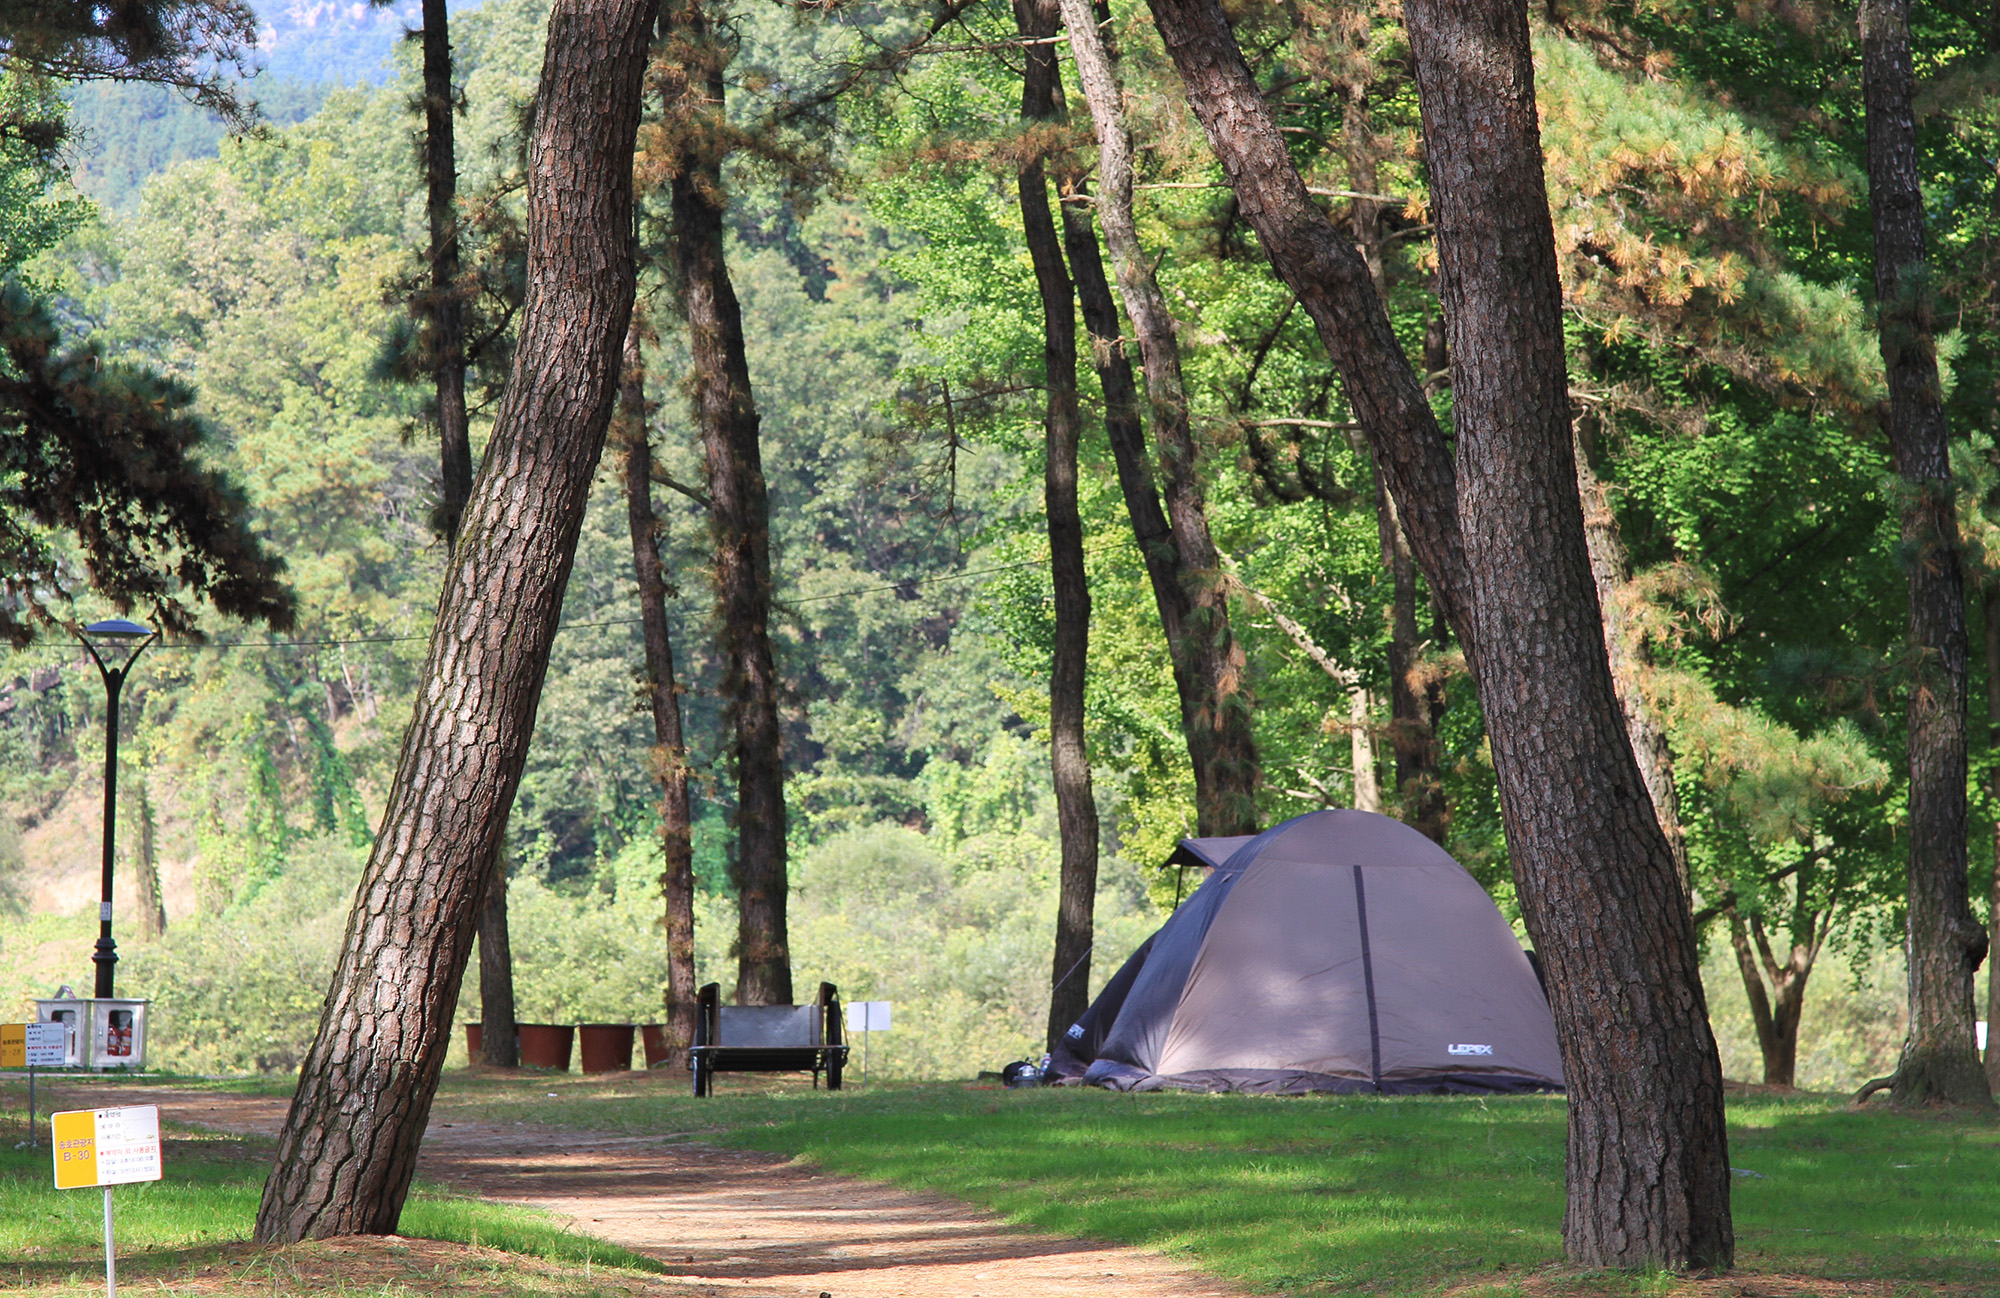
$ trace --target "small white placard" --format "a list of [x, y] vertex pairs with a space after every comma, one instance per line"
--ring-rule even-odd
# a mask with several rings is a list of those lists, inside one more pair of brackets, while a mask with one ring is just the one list
[[1986, 1050], [1988, 1035], [1988, 1023], [1984, 1021], [1976, 1021], [1977, 1048], [1982, 1051]]
[[96, 1111], [98, 1176], [100, 1186], [162, 1179], [163, 1174], [158, 1107], [148, 1105]]
[[874, 1032], [891, 1030], [891, 1001], [860, 1001], [847, 1004], [848, 1030]]
[[28, 1023], [24, 1025], [25, 1067], [63, 1067], [67, 1059], [67, 1025], [60, 1023]]

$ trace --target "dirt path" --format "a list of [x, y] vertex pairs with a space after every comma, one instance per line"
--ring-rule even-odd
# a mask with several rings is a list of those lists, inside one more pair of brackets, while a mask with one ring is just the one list
[[[667, 1265], [674, 1289], [690, 1294], [743, 1294], [763, 1298], [1098, 1298], [1111, 1286], [1124, 1298], [1242, 1298], [1241, 1292], [1135, 1249], [1034, 1234], [951, 1200], [827, 1174], [783, 1158], [698, 1144], [463, 1121], [437, 1115], [425, 1136], [419, 1176], [483, 1198], [536, 1206], [574, 1222], [578, 1229], [651, 1256]], [[282, 1099], [120, 1086], [120, 1102], [158, 1104], [173, 1122], [245, 1134], [276, 1135], [286, 1110]]]

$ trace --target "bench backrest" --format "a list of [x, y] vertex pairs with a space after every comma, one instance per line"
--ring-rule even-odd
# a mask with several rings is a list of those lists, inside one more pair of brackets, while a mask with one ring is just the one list
[[817, 1004], [793, 1006], [718, 1006], [717, 1046], [737, 1048], [785, 1048], [822, 1046], [826, 1043], [821, 1028], [821, 1011]]

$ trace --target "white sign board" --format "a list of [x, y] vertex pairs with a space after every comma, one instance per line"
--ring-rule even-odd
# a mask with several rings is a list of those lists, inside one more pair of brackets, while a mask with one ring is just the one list
[[35, 1068], [64, 1066], [68, 1051], [68, 1030], [65, 1024], [54, 1023], [29, 1023], [24, 1025], [25, 1066]]
[[51, 1118], [54, 1150], [56, 1188], [107, 1186], [159, 1180], [163, 1177], [158, 1106], [134, 1106], [116, 1109], [54, 1113]]
[[860, 1001], [847, 1004], [847, 1023], [849, 1030], [866, 1032], [887, 1031], [891, 1029], [891, 1001]]

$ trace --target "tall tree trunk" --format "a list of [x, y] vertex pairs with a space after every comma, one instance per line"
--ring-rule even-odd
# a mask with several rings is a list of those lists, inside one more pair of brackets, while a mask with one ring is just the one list
[[1629, 560], [1604, 485], [1595, 475], [1580, 439], [1573, 443], [1577, 482], [1592, 577], [1601, 611], [1608, 664], [1633, 752], [1657, 819], [1671, 851], [1682, 889], [1692, 897], [1691, 880], [1671, 751], [1665, 731], [1644, 698], [1643, 677], [1652, 666], [1650, 649], [1634, 626], [1625, 602], [1631, 577]]
[[[768, 630], [771, 600], [768, 500], [740, 309], [726, 265], [718, 130], [690, 130], [684, 163], [672, 181], [672, 240], [694, 374], [692, 400], [706, 458], [720, 630], [725, 663], [722, 683], [737, 775], [737, 854], [733, 868], [739, 896], [738, 1004], [790, 1004], [793, 994], [787, 932], [787, 844], [777, 677]], [[669, 89], [670, 115], [719, 123], [724, 111], [724, 58], [698, 2], [677, 5], [675, 16], [685, 56], [685, 82]]]
[[[458, 216], [456, 211], [455, 116], [456, 100], [446, 0], [423, 0], [424, 156], [429, 242], [430, 287], [426, 304], [429, 350], [440, 439], [440, 499], [437, 513], [448, 551], [455, 550], [472, 480], [468, 409], [466, 405], [463, 306], [459, 291], [460, 257]], [[483, 1057], [488, 1064], [512, 1068], [518, 1062], [513, 1030], [513, 976], [506, 920], [505, 884], [502, 879], [479, 912]], [[504, 1021], [493, 1016], [504, 1007]]]
[[1350, 757], [1352, 769], [1353, 807], [1358, 810], [1381, 813], [1383, 805], [1379, 774], [1376, 768], [1376, 750], [1371, 723], [1373, 696], [1366, 686], [1358, 684], [1348, 695], [1348, 730], [1350, 741]]
[[[1044, 161], [1038, 152], [1018, 175], [1019, 202], [1044, 317], [1045, 425], [1045, 505], [1054, 596], [1055, 630], [1050, 682], [1051, 758], [1061, 849], [1061, 863], [1047, 1039], [1051, 1051], [1088, 1006], [1100, 827], [1092, 793], [1084, 725], [1090, 599], [1078, 502], [1078, 451], [1081, 427], [1076, 370], [1076, 316], [1074, 296], [1049, 200]], [[1060, 80], [1054, 45], [1046, 42], [1059, 29], [1056, 0], [1015, 0], [1014, 11], [1019, 34], [1036, 44], [1028, 44], [1022, 91], [1022, 116], [1030, 124], [1060, 120], [1056, 91]]]
[[[1368, 460], [1375, 503], [1380, 559], [1391, 583], [1389, 659], [1391, 720], [1389, 737], [1396, 768], [1396, 788], [1404, 820], [1442, 846], [1448, 833], [1449, 811], [1443, 794], [1433, 692], [1418, 687], [1414, 674], [1422, 648], [1416, 617], [1416, 564], [1405, 539], [1397, 510], [1365, 438], [1355, 437], [1354, 449]], [[1379, 165], [1386, 143], [1372, 128], [1366, 84], [1355, 82], [1346, 86], [1342, 147], [1353, 189], [1364, 196], [1380, 193]], [[1355, 243], [1377, 294], [1387, 300], [1385, 204], [1366, 197], [1352, 199], [1349, 220]], [[1441, 353], [1435, 366], [1426, 363], [1427, 371], [1445, 368]], [[1380, 809], [1378, 790], [1367, 810]], [[1355, 806], [1364, 807], [1358, 780]]]
[[[1070, 166], [1057, 175], [1065, 251], [1091, 348], [1092, 361], [1105, 401], [1105, 426], [1127, 514], [1149, 578], [1175, 682], [1184, 733], [1194, 759], [1193, 737], [1201, 706], [1200, 672], [1191, 663], [1188, 631], [1193, 613], [1180, 555], [1158, 493], [1156, 479], [1146, 445], [1137, 384], [1124, 342], [1120, 317], [1105, 269], [1091, 211], [1094, 203], [1082, 173]], [[1194, 762], [1197, 779], [1202, 778], [1202, 767]]]
[[1751, 1009], [1763, 1062], [1763, 1084], [1790, 1087], [1795, 1085], [1798, 1039], [1808, 981], [1831, 925], [1832, 913], [1815, 908], [1811, 898], [1814, 869], [1808, 858], [1795, 875], [1792, 911], [1787, 928], [1790, 944], [1782, 962], [1773, 951], [1762, 915], [1752, 914], [1746, 919], [1735, 905], [1727, 909], [1732, 944]]
[[1390, 637], [1388, 648], [1391, 712], [1389, 738], [1395, 765], [1396, 788], [1403, 820], [1442, 846], [1447, 840], [1450, 816], [1441, 778], [1441, 755], [1436, 733], [1442, 699], [1436, 690], [1418, 685], [1417, 670], [1423, 644], [1417, 621], [1416, 562], [1403, 535], [1399, 512], [1378, 471], [1373, 476], [1380, 559], [1391, 580]]
[[426, 310], [431, 330], [430, 350], [441, 445], [440, 519], [449, 550], [455, 547], [472, 480], [465, 378], [463, 306], [459, 294], [460, 256], [455, 195], [456, 188], [453, 72], [446, 0], [423, 0], [424, 154], [429, 235], [430, 292]]
[[637, 312], [625, 343], [619, 410], [610, 437], [620, 454], [644, 643], [647, 697], [656, 734], [653, 759], [661, 787], [662, 893], [667, 950], [667, 985], [664, 990], [665, 1032], [674, 1059], [693, 1043], [696, 1008], [691, 821], [688, 770], [678, 689], [666, 612], [668, 584], [658, 549], [659, 526], [651, 500], [652, 461], [644, 388], [646, 375]]
[[1727, 1266], [1733, 1253], [1720, 1066], [1707, 1022], [1690, 913], [1631, 754], [1608, 671], [1576, 495], [1554, 255], [1536, 124], [1525, 12], [1502, 3], [1406, 4], [1434, 185], [1458, 427], [1456, 467], [1358, 254], [1312, 203], [1216, 0], [1150, 0], [1157, 25], [1245, 215], [1277, 270], [1313, 315], [1404, 518], [1412, 546], [1473, 667], [1492, 739], [1512, 864], [1528, 927], [1546, 963], [1569, 1089], [1567, 1256], [1580, 1266]]
[[165, 935], [167, 921], [158, 866], [156, 817], [149, 793], [149, 781], [142, 769], [133, 780], [136, 827], [135, 877], [133, 895], [138, 911], [141, 932], [152, 939]]
[[255, 1238], [266, 1243], [345, 1234], [393, 1233], [407, 1193], [438, 1078], [487, 873], [494, 868], [525, 759], [578, 533], [615, 395], [620, 347], [632, 304], [632, 157], [653, 7], [649, 0], [557, 0], [551, 11], [528, 166], [528, 281], [514, 368], [446, 580], [424, 672], [374, 850], [360, 885], [316, 1040], [307, 1054], [259, 1210]]
[[1227, 590], [1207, 521], [1174, 323], [1137, 235], [1132, 213], [1133, 160], [1119, 83], [1090, 0], [1060, 0], [1069, 42], [1099, 141], [1099, 188], [1095, 205], [1112, 257], [1121, 296], [1139, 344], [1146, 383], [1146, 405], [1159, 451], [1167, 514], [1190, 612], [1183, 635], [1189, 674], [1197, 688], [1195, 713], [1183, 716], [1195, 775], [1199, 832], [1207, 836], [1256, 832], [1256, 793], [1261, 774], [1251, 726], [1245, 658], [1230, 625]]
[[[1984, 593], [1983, 602], [1987, 680], [1987, 710], [1989, 725], [1989, 745], [2000, 745], [2000, 584], [1989, 584]], [[2000, 979], [1994, 976], [1995, 970], [1989, 966], [1987, 1008], [1988, 1033], [1984, 1064], [1989, 1086], [2000, 1094]], [[1989, 954], [2000, 941], [2000, 821], [1996, 821], [1992, 842], [1993, 875], [1989, 888]], [[1989, 795], [2000, 803], [2000, 764], [1989, 773]]]
[[[1415, 65], [1438, 241], [1440, 291], [1450, 348], [1462, 534], [1481, 643], [1480, 688], [1524, 917], [1551, 977], [1571, 1107], [1566, 1248], [1571, 1261], [1589, 1265], [1695, 1267], [1730, 1265], [1733, 1247], [1719, 1058], [1707, 1019], [1688, 897], [1634, 759], [1606, 657], [1605, 635], [1579, 504], [1554, 237], [1543, 175], [1527, 15], [1519, 0], [1410, 0], [1404, 11]], [[1607, 944], [1594, 952], [1580, 930], [1608, 920]]]
[[481, 989], [482, 1062], [492, 1067], [515, 1068], [519, 1063], [516, 1023], [516, 1008], [507, 909], [509, 882], [507, 861], [503, 855], [496, 859], [489, 873], [485, 895], [480, 907], [478, 942]]
[[1910, 654], [1915, 670], [1908, 701], [1909, 837], [1907, 876], [1910, 1025], [1891, 1089], [1896, 1103], [1990, 1104], [1992, 1093], [1974, 1049], [1973, 976], [1987, 951], [1987, 936], [1971, 917], [1968, 879], [1965, 733], [1969, 652], [1955, 503], [1934, 341], [1933, 301], [1925, 261], [1925, 222], [1916, 149], [1908, 0], [1864, 0], [1859, 9], [1879, 336], [1890, 397], [1886, 431], [1903, 485], [1903, 541], [1909, 557]]

